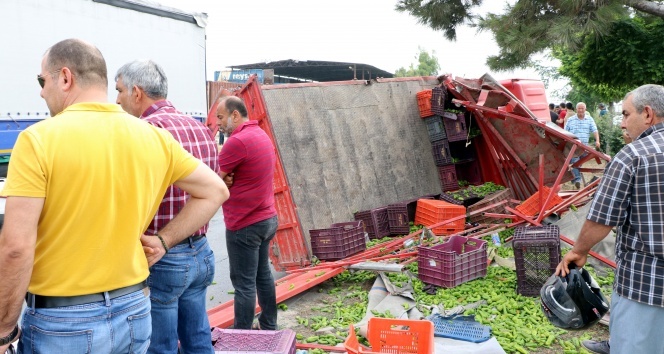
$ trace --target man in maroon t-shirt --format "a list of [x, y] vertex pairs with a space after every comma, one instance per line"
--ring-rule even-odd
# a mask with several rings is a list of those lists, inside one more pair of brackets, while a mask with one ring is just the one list
[[[229, 258], [230, 278], [235, 290], [234, 301], [234, 329], [257, 328], [267, 330], [277, 330], [277, 320], [276, 294], [273, 277], [269, 265], [269, 244], [276, 233], [278, 223], [274, 203], [273, 180], [276, 157], [273, 144], [265, 132], [258, 126], [257, 121], [250, 121], [247, 117], [247, 110], [242, 100], [234, 95], [220, 100], [217, 112], [218, 124], [223, 133], [228, 137], [219, 155], [219, 173], [222, 178], [232, 175], [233, 183], [229, 189], [231, 197], [222, 205], [226, 227], [226, 242]], [[257, 293], [261, 310], [257, 325], [252, 326]]]

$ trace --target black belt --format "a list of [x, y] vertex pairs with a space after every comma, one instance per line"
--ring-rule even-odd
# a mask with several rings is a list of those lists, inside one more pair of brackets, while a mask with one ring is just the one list
[[188, 244], [192, 244], [205, 237], [207, 236], [204, 234], [201, 235], [193, 236], [186, 238], [177, 244], [177, 245]]
[[28, 307], [41, 308], [52, 308], [78, 305], [105, 301], [105, 294], [107, 294], [109, 299], [113, 299], [137, 291], [141, 290], [147, 287], [147, 281], [145, 280], [137, 284], [109, 291], [100, 293], [76, 296], [46, 296], [36, 295], [28, 292], [26, 295], [26, 300]]

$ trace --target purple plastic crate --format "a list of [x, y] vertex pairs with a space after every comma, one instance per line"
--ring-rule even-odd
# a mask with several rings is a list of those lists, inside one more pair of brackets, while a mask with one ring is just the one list
[[409, 234], [410, 228], [409, 223], [408, 206], [408, 202], [389, 204], [387, 210], [388, 214], [389, 228], [391, 235], [405, 235]]
[[466, 140], [467, 136], [467, 129], [466, 125], [465, 116], [463, 113], [458, 113], [444, 112], [442, 116], [448, 141], [451, 142], [457, 141]]
[[448, 165], [444, 166], [439, 166], [438, 169], [441, 186], [441, 189], [443, 192], [456, 190], [459, 188], [458, 181], [456, 174], [456, 170], [454, 165]]
[[364, 235], [364, 230], [363, 221], [357, 221], [332, 224], [330, 228], [326, 229], [316, 229], [310, 230], [310, 236], [312, 252], [319, 260], [338, 260], [360, 252], [366, 249], [366, 243]]
[[355, 220], [362, 220], [364, 223], [365, 229], [370, 239], [382, 238], [390, 235], [388, 212], [388, 206], [377, 208], [364, 211], [356, 212], [354, 216]]
[[432, 88], [431, 107], [431, 112], [435, 115], [442, 115], [444, 112], [444, 107], [447, 96], [447, 91], [445, 88], [437, 87]]
[[555, 272], [557, 266], [560, 261], [560, 233], [558, 225], [548, 225], [539, 227], [534, 226], [528, 227], [516, 227], [512, 242], [512, 246], [514, 251], [517, 277], [517, 292], [522, 295], [527, 296], [539, 296], [541, 288], [549, 277]]
[[462, 237], [463, 236], [451, 236], [449, 240], [445, 243], [429, 247], [418, 246], [418, 277], [422, 282], [446, 288], [451, 288], [466, 282], [477, 278], [486, 276], [487, 268], [487, 262], [486, 241], [478, 239]]
[[220, 329], [215, 327], [212, 331], [212, 341], [214, 344], [215, 353], [236, 353], [240, 352], [248, 354], [294, 354], [296, 350], [296, 333], [290, 329], [286, 329], [277, 331], [257, 330]]
[[438, 141], [432, 142], [432, 151], [434, 159], [436, 166], [443, 166], [448, 165], [452, 163], [452, 156], [450, 151], [450, 147], [447, 141], [443, 139]]

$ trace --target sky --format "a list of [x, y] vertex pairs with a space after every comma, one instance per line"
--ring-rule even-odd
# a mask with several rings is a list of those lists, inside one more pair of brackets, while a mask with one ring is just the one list
[[[485, 63], [487, 57], [498, 53], [499, 49], [490, 32], [477, 33], [475, 29], [463, 27], [457, 29], [457, 40], [453, 42], [446, 40], [442, 33], [420, 24], [414, 16], [394, 10], [397, 0], [346, 0], [324, 1], [298, 0], [249, 0], [237, 1], [201, 0], [154, 0], [160, 4], [191, 12], [204, 12], [208, 14], [206, 50], [207, 78], [212, 81], [215, 71], [222, 71], [230, 66], [291, 59], [364, 63], [392, 73], [400, 68], [418, 64], [417, 57], [420, 47], [437, 57], [441, 67], [439, 74], [447, 73], [466, 78], [477, 78], [488, 72], [496, 79], [523, 78], [540, 79], [535, 70], [522, 70], [511, 72], [491, 72]], [[507, 1], [486, 1], [479, 11], [500, 13]], [[552, 102], [560, 101], [552, 96], [553, 89], [559, 88], [560, 84], [547, 91]]]

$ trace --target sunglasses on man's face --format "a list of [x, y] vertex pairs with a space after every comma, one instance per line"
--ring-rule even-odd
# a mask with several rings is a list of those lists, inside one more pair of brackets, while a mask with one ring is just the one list
[[[45, 78], [40, 74], [36, 76], [39, 84], [41, 88], [44, 88], [45, 82]], [[61, 71], [63, 69], [59, 69], [46, 73], [48, 74], [46, 75], [51, 74]]]

